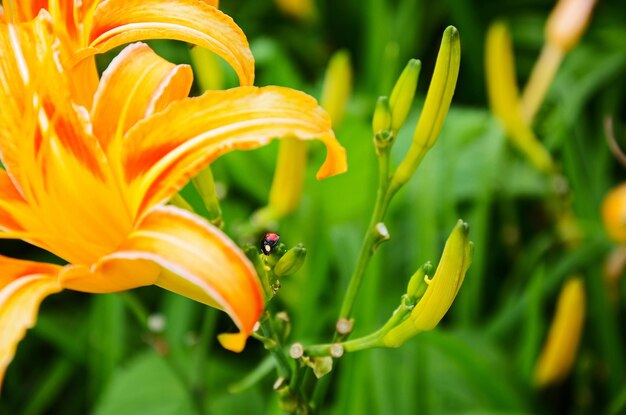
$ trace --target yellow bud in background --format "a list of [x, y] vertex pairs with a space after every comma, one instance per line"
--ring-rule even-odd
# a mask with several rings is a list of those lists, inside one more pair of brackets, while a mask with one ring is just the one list
[[609, 192], [605, 197], [602, 204], [602, 217], [605, 229], [609, 236], [617, 243], [626, 243], [626, 183], [622, 183], [609, 191]]
[[296, 19], [305, 21], [313, 19], [315, 16], [315, 8], [313, 0], [275, 0], [276, 5], [283, 13]]
[[[303, 190], [307, 161], [307, 142], [293, 138], [280, 140], [276, 168], [270, 192], [268, 205], [255, 213], [254, 220], [259, 226], [264, 227], [269, 223], [281, 219], [295, 210], [299, 206]], [[348, 51], [338, 51], [331, 58], [326, 72], [320, 105], [326, 110], [335, 126], [342, 120], [346, 105], [351, 93], [352, 72]]]
[[396, 171], [392, 180], [391, 188], [395, 190], [408, 181], [426, 153], [434, 144], [440, 132], [449, 109], [456, 85], [460, 64], [460, 38], [458, 30], [450, 25], [444, 32], [434, 71], [420, 118], [413, 137], [413, 142], [407, 154]]
[[566, 281], [560, 293], [554, 318], [551, 325], [546, 342], [535, 367], [534, 376], [534, 382], [536, 386], [541, 387], [560, 381], [565, 378], [570, 371], [576, 355], [583, 327], [585, 315], [586, 298], [582, 278], [576, 277]]
[[595, 0], [559, 0], [549, 17], [546, 26], [546, 36], [547, 42], [565, 52], [571, 50], [579, 41], [589, 22], [593, 8], [596, 2]]
[[469, 228], [466, 222], [459, 220], [446, 242], [442, 256], [433, 278], [429, 281], [425, 275], [424, 280], [428, 285], [421, 299], [413, 309], [408, 317], [397, 326], [389, 331], [382, 339], [382, 344], [388, 347], [398, 347], [418, 333], [424, 331], [431, 330], [440, 322], [451, 306], [464, 280], [467, 270], [470, 266], [473, 250], [473, 245], [469, 240]]
[[392, 114], [392, 119], [391, 128], [396, 134], [404, 123], [408, 115], [415, 96], [419, 75], [421, 68], [421, 62], [416, 59], [411, 59], [406, 66], [396, 83], [391, 94], [389, 103]]
[[596, 0], [559, 0], [547, 21], [545, 28], [546, 41], [538, 59], [534, 66], [527, 84], [522, 94], [521, 107], [525, 121], [530, 124], [544, 99], [563, 59], [564, 55], [578, 43], [590, 19], [591, 13]]
[[268, 206], [257, 212], [256, 216], [257, 220], [265, 223], [269, 221], [278, 220], [294, 211], [299, 205], [302, 194], [307, 163], [307, 142], [294, 138], [287, 138], [280, 141], [276, 169], [270, 191]]
[[326, 110], [330, 116], [335, 128], [342, 120], [344, 116], [346, 107], [352, 91], [352, 68], [349, 53], [345, 50], [339, 50], [331, 58], [328, 64], [323, 85], [320, 101], [320, 106]]
[[496, 22], [490, 28], [487, 35], [486, 54], [486, 81], [491, 108], [494, 114], [502, 123], [510, 141], [539, 171], [547, 173], [553, 171], [554, 165], [551, 156], [534, 134], [528, 123], [524, 120], [521, 109], [515, 71], [515, 66], [510, 36], [506, 25], [501, 22]]

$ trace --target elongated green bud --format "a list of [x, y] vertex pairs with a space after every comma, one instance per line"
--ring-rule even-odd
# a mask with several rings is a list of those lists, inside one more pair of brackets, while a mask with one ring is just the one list
[[390, 130], [392, 119], [389, 103], [389, 99], [385, 95], [378, 98], [375, 109], [372, 121], [372, 126], [374, 135], [384, 134]]
[[430, 86], [428, 90], [424, 106], [413, 137], [413, 142], [407, 154], [395, 173], [391, 185], [392, 191], [397, 190], [400, 186], [408, 181], [427, 152], [434, 144], [441, 130], [443, 123], [448, 112], [455, 89], [460, 65], [460, 38], [458, 30], [454, 26], [449, 26], [444, 33]]
[[403, 125], [407, 117], [414, 99], [420, 71], [421, 69], [421, 62], [416, 59], [410, 59], [395, 85], [391, 94], [389, 104], [391, 109], [392, 117], [391, 127], [395, 134]]
[[196, 177], [191, 180], [201, 198], [209, 214], [209, 221], [214, 225], [221, 228], [223, 227], [223, 223], [220, 204], [217, 195], [213, 175], [210, 167], [205, 167]]
[[276, 264], [274, 268], [274, 274], [278, 277], [280, 277], [293, 274], [299, 270], [303, 264], [305, 260], [306, 256], [306, 248], [301, 244], [299, 244], [287, 251], [280, 259]]
[[469, 226], [460, 219], [446, 242], [440, 262], [434, 275], [431, 280], [425, 280], [428, 286], [421, 299], [413, 309], [409, 317], [404, 320], [397, 326], [391, 330], [383, 337], [382, 342], [386, 347], [398, 347], [421, 331], [432, 330], [440, 321], [450, 308], [464, 280], [466, 272], [470, 265], [473, 251], [473, 245], [469, 240]]

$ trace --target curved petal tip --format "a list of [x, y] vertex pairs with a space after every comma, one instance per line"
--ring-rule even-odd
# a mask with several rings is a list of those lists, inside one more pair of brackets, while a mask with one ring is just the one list
[[244, 350], [248, 336], [248, 334], [241, 332], [237, 333], [223, 333], [218, 335], [218, 340], [224, 348], [233, 352], [239, 353]]

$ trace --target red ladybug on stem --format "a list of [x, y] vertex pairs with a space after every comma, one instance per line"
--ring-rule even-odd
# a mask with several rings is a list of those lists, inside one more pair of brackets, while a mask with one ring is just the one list
[[276, 233], [270, 232], [265, 234], [262, 240], [262, 250], [265, 255], [270, 255], [272, 251], [273, 248], [277, 245], [280, 238], [280, 236]]

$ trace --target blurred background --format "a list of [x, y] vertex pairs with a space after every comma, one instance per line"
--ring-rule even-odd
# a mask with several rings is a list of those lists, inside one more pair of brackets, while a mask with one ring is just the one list
[[[386, 221], [392, 239], [380, 247], [370, 265], [355, 311], [355, 336], [379, 329], [397, 305], [410, 277], [425, 260], [438, 261], [445, 239], [459, 217], [470, 223], [470, 237], [475, 243], [474, 261], [455, 303], [436, 331], [421, 334], [396, 350], [370, 350], [344, 356], [336, 362], [322, 414], [568, 413], [626, 413], [626, 333], [623, 329], [625, 293], [623, 265], [606, 262], [620, 253], [619, 242], [607, 237], [600, 208], [607, 193], [626, 179], [626, 169], [617, 162], [608, 145], [603, 119], [612, 116], [617, 143], [626, 148], [624, 125], [626, 121], [626, 4], [620, 0], [598, 2], [581, 42], [566, 55], [532, 126], [561, 169], [558, 181], [540, 173], [507, 142], [502, 125], [489, 112], [484, 61], [486, 31], [496, 19], [504, 20], [511, 31], [519, 85], [525, 84], [544, 43], [544, 24], [555, 4], [553, 0], [446, 1], [406, 0], [222, 0], [220, 6], [246, 33], [256, 60], [256, 85], [281, 85], [299, 89], [320, 98], [328, 61], [340, 49], [349, 55], [352, 69], [352, 93], [335, 133], [348, 152], [349, 173], [319, 182], [314, 179], [325, 153], [322, 144], [311, 144], [304, 194], [299, 209], [279, 222], [280, 239], [289, 246], [302, 242], [309, 252], [303, 269], [283, 282], [274, 307], [288, 311], [293, 329], [289, 342], [318, 343], [329, 341], [373, 206], [377, 176], [376, 157], [372, 143], [371, 116], [378, 95], [387, 95], [408, 59], [419, 58], [423, 64], [416, 103], [392, 150], [396, 164], [406, 154], [432, 72], [443, 31], [450, 24], [459, 29], [462, 47], [461, 70], [453, 103], [440, 137], [412, 179], [394, 199]], [[0, 414], [280, 414], [272, 385], [276, 378], [262, 344], [251, 338], [240, 356], [220, 348], [215, 334], [233, 328], [226, 315], [153, 286], [119, 294], [89, 295], [66, 291], [45, 300], [36, 327], [29, 331], [7, 373], [0, 403]], [[236, 241], [253, 213], [267, 203], [279, 146], [276, 142], [259, 151], [226, 154], [211, 166], [221, 194], [225, 229]], [[580, 344], [568, 373], [549, 385], [537, 387], [532, 375], [549, 331], [563, 283], [575, 274], [584, 281], [586, 311]], [[551, 208], [556, 187], [565, 193], [579, 233], [575, 243], [564, 242]], [[175, 63], [191, 63], [189, 45], [172, 41], [148, 42], [159, 53]], [[53, 259], [22, 242], [0, 241], [1, 254], [20, 258]], [[204, 208], [191, 187], [181, 193], [200, 214]], [[223, 87], [236, 86], [234, 74], [220, 63]], [[102, 69], [116, 55], [115, 51], [98, 58]]]

